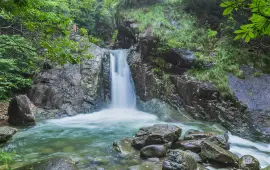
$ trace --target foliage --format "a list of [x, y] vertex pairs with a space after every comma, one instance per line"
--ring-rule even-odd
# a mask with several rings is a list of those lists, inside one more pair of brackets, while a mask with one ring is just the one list
[[118, 32], [118, 30], [116, 30], [113, 32], [112, 39], [112, 43], [115, 43], [117, 38]]
[[230, 15], [228, 16], [233, 17], [238, 13], [247, 11], [251, 14], [249, 18], [249, 22], [245, 24], [240, 26], [240, 29], [235, 31], [234, 33], [238, 35], [235, 38], [235, 40], [241, 39], [241, 38], [245, 40], [245, 42], [249, 42], [250, 40], [255, 38], [259, 36], [263, 36], [270, 35], [270, 1], [268, 0], [227, 0], [222, 3], [221, 4], [220, 6], [224, 8], [223, 16], [224, 15]]
[[10, 163], [12, 163], [15, 155], [15, 153], [10, 153], [1, 151], [0, 154], [0, 163], [6, 165], [4, 166], [8, 169], [12, 169], [10, 167]]

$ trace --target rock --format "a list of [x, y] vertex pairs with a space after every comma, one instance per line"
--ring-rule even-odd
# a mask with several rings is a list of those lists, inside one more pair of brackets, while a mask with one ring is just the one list
[[[79, 64], [67, 64], [63, 66], [58, 66], [51, 69], [42, 70], [38, 75], [34, 77], [33, 84], [30, 89], [28, 95], [29, 98], [36, 106], [45, 110], [56, 110], [57, 115], [55, 114], [49, 118], [71, 116], [75, 115], [79, 113], [84, 113], [94, 111], [101, 108], [107, 99], [109, 89], [108, 85], [109, 81], [109, 51], [101, 48], [93, 44], [89, 44], [89, 47], [86, 52], [94, 56], [90, 59], [84, 60]], [[44, 115], [36, 115], [39, 119], [43, 119]], [[44, 117], [47, 119], [49, 117]]]
[[157, 158], [162, 157], [164, 157], [166, 155], [167, 149], [164, 145], [150, 145], [148, 146], [147, 146], [143, 148], [140, 150], [140, 154], [141, 158], [145, 159], [150, 158], [159, 157]]
[[197, 164], [194, 158], [184, 151], [178, 150], [170, 150], [167, 156], [167, 158], [164, 162], [163, 165], [162, 170], [195, 170], [197, 168]]
[[184, 151], [189, 154], [191, 155], [189, 156], [192, 156], [195, 160], [197, 163], [202, 163], [202, 160], [200, 156], [198, 156], [200, 155], [191, 151], [187, 150], [188, 151]]
[[145, 146], [159, 144], [163, 144], [176, 141], [181, 135], [181, 128], [178, 127], [174, 125], [162, 124], [155, 124], [154, 126], [141, 128], [140, 129], [136, 134], [132, 142], [132, 146], [136, 149], [140, 149], [144, 147]]
[[171, 49], [168, 53], [163, 56], [164, 60], [174, 65], [176, 65], [181, 68], [185, 68], [190, 69], [192, 67], [196, 60], [196, 58], [194, 54], [194, 52], [188, 50], [182, 49]]
[[260, 165], [258, 160], [252, 156], [248, 155], [245, 155], [241, 157], [239, 161], [239, 168], [245, 170], [260, 170]]
[[114, 142], [113, 145], [114, 150], [121, 153], [125, 155], [138, 152], [139, 151], [136, 151], [132, 146], [131, 147], [133, 138], [124, 138], [122, 139], [118, 142]]
[[146, 163], [142, 163], [142, 164], [129, 167], [128, 170], [162, 170], [162, 166], [159, 164], [152, 162], [144, 162]]
[[6, 126], [2, 126], [4, 127], [0, 127], [0, 143], [3, 143], [8, 141], [17, 131], [17, 129], [15, 128], [10, 127]]
[[213, 143], [227, 150], [231, 149], [230, 148], [229, 141], [228, 143], [229, 137], [227, 133], [224, 134], [218, 135], [216, 135], [211, 137], [206, 140], [208, 140]]
[[206, 159], [217, 162], [224, 164], [231, 165], [237, 167], [238, 165], [239, 158], [237, 156], [230, 152], [208, 141], [204, 141], [202, 142], [201, 151], [201, 155]]
[[78, 170], [74, 163], [71, 159], [62, 157], [55, 157], [57, 158], [53, 158], [37, 162], [15, 169], [18, 170], [30, 170], [28, 169], [35, 170]]
[[207, 132], [202, 132], [198, 130], [194, 130], [193, 129], [189, 130], [185, 133], [184, 138], [184, 140], [188, 140], [201, 139], [211, 137], [216, 135], [215, 133]]
[[17, 96], [11, 100], [9, 105], [8, 112], [9, 117], [8, 122], [13, 125], [21, 126], [28, 125], [34, 125], [35, 123], [35, 116], [33, 112], [34, 105], [31, 102], [26, 95], [20, 95], [18, 96]]
[[159, 162], [161, 160], [158, 158], [149, 158], [145, 161], [152, 162]]
[[198, 153], [201, 151], [201, 144], [203, 140], [189, 140], [185, 141], [176, 141], [176, 142], [172, 144], [172, 149], [176, 149], [189, 150], [193, 152]]

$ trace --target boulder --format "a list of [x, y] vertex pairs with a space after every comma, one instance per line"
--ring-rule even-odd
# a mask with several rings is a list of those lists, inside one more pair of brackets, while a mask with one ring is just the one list
[[135, 153], [139, 151], [137, 151], [131, 146], [133, 138], [124, 138], [120, 140], [121, 141], [115, 142], [113, 143], [113, 147], [115, 151], [119, 152], [125, 155], [132, 153]]
[[195, 160], [191, 155], [184, 151], [180, 150], [170, 150], [167, 156], [167, 158], [164, 162], [163, 165], [162, 170], [193, 170], [197, 169], [197, 164]]
[[0, 127], [0, 143], [3, 143], [8, 141], [17, 131], [17, 129], [15, 128], [10, 127], [6, 126], [2, 126], [4, 127]]
[[237, 167], [238, 165], [239, 158], [237, 156], [230, 152], [207, 140], [202, 142], [201, 150], [201, 154], [205, 159], [213, 161], [227, 165], [229, 165]]
[[227, 133], [224, 134], [216, 135], [206, 139], [213, 143], [227, 150], [231, 149], [230, 148], [229, 141], [228, 143], [229, 137]]
[[159, 144], [163, 144], [173, 142], [178, 140], [178, 139], [181, 135], [182, 129], [174, 125], [162, 124], [155, 124], [154, 126], [141, 128], [136, 134], [133, 140], [132, 145], [135, 149], [140, 149], [144, 147], [145, 146]]
[[252, 156], [250, 155], [245, 155], [241, 157], [239, 161], [239, 168], [245, 170], [260, 170], [260, 164], [258, 160]]
[[196, 130], [190, 129], [192, 130], [188, 130], [184, 135], [184, 140], [188, 140], [201, 139], [211, 137], [216, 135], [215, 133], [209, 132], [202, 132], [198, 130]]
[[196, 153], [188, 150], [185, 152], [191, 155], [189, 156], [192, 156], [195, 160], [197, 163], [202, 163], [202, 160], [200, 156], [198, 156], [200, 155]]
[[146, 159], [148, 158], [163, 157], [166, 155], [167, 149], [164, 145], [151, 145], [147, 146], [143, 148], [140, 150], [140, 154], [141, 158]]
[[78, 170], [78, 168], [76, 167], [74, 162], [69, 158], [59, 157], [55, 157], [57, 158], [53, 158], [37, 162], [15, 169], [18, 170], [30, 170], [28, 169], [35, 170]]
[[34, 125], [35, 123], [35, 117], [33, 111], [34, 106], [26, 95], [21, 95], [14, 97], [10, 102], [8, 110], [8, 115], [9, 117], [8, 122], [13, 125], [21, 126], [30, 125]]
[[172, 149], [176, 149], [189, 150], [193, 152], [198, 153], [201, 151], [201, 144], [203, 140], [189, 140], [185, 141], [176, 141], [176, 142], [172, 144]]

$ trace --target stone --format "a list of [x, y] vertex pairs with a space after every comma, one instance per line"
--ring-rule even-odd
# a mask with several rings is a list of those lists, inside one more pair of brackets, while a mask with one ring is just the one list
[[184, 135], [184, 140], [189, 140], [202, 139], [214, 136], [217, 134], [210, 132], [202, 132], [198, 130], [196, 130], [190, 129], [192, 130], [188, 130]]
[[201, 155], [206, 159], [217, 162], [227, 165], [229, 165], [237, 167], [238, 165], [239, 158], [235, 155], [229, 151], [226, 150], [222, 148], [217, 145], [214, 144], [209, 141], [204, 141], [202, 142], [201, 151]]
[[155, 124], [155, 125], [148, 127], [140, 128], [140, 129], [136, 134], [133, 140], [132, 145], [135, 149], [140, 149], [144, 147], [145, 146], [159, 144], [163, 144], [177, 141], [178, 139], [181, 135], [182, 129], [174, 125], [162, 124]]
[[149, 158], [145, 161], [154, 162], [159, 162], [161, 160], [158, 158]]
[[139, 151], [136, 151], [132, 146], [131, 147], [133, 138], [124, 138], [120, 140], [121, 141], [115, 142], [113, 144], [113, 149], [118, 152], [122, 153], [123, 155], [132, 154], [137, 152]]
[[10, 102], [8, 110], [8, 115], [9, 117], [8, 122], [13, 125], [20, 126], [35, 125], [35, 116], [33, 112], [34, 106], [26, 95], [21, 95], [14, 97]]
[[176, 149], [189, 150], [193, 152], [198, 153], [201, 151], [201, 144], [203, 140], [188, 140], [184, 141], [176, 141], [176, 142], [172, 144], [172, 149]]
[[128, 170], [162, 170], [162, 166], [161, 165], [154, 162], [146, 162], [142, 163], [142, 164], [129, 167]]
[[0, 143], [4, 143], [8, 141], [17, 131], [17, 129], [15, 128], [10, 127], [6, 126], [2, 126], [4, 127], [0, 127]]
[[191, 155], [184, 151], [180, 150], [170, 150], [168, 153], [167, 158], [164, 162], [163, 165], [162, 170], [196, 170], [197, 168], [197, 164], [195, 160]]
[[143, 148], [140, 150], [140, 154], [141, 158], [145, 159], [150, 158], [159, 157], [157, 158], [166, 156], [167, 148], [163, 145], [150, 145], [148, 146], [147, 146]]
[[57, 158], [52, 158], [45, 160], [36, 162], [16, 169], [14, 170], [30, 170], [28, 169], [35, 170], [78, 170], [78, 168], [76, 167], [74, 162], [69, 158], [59, 157], [55, 157]]
[[230, 148], [229, 142], [227, 141], [229, 141], [229, 137], [227, 133], [223, 134], [217, 135], [211, 137], [206, 140], [208, 140], [213, 143], [227, 150], [231, 149]]
[[241, 157], [239, 161], [239, 168], [245, 170], [260, 170], [260, 164], [258, 160], [252, 156], [250, 155], [245, 155]]
[[186, 152], [187, 153], [191, 155], [189, 156], [192, 156], [195, 160], [197, 163], [202, 163], [202, 160], [200, 156], [198, 156], [200, 155], [196, 153], [188, 150], [184, 152]]
[[[93, 44], [88, 44], [89, 46], [86, 52], [94, 57], [90, 59], [86, 59], [82, 60], [80, 64], [67, 64], [63, 66], [59, 66], [49, 69], [45, 69], [35, 76], [33, 80], [33, 84], [30, 89], [28, 95], [29, 99], [39, 108], [46, 110], [57, 110], [57, 116], [53, 115], [49, 118], [73, 116], [79, 113], [93, 112], [102, 107], [106, 101], [108, 97], [109, 89], [109, 51], [101, 48]], [[47, 114], [45, 115], [38, 115], [40, 120], [44, 117], [48, 120]]]

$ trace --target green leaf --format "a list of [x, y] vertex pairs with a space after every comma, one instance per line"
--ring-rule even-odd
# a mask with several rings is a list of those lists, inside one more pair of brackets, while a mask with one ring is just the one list
[[223, 13], [224, 16], [231, 14], [233, 10], [233, 7], [229, 7], [225, 9]]

